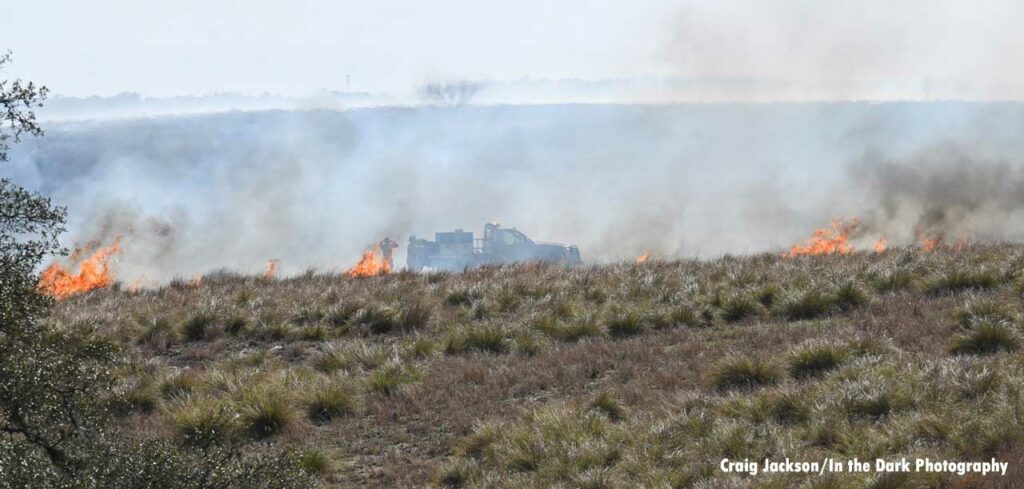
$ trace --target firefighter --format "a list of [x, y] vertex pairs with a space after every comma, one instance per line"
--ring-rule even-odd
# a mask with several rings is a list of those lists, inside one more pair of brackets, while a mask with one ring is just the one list
[[390, 267], [393, 267], [393, 249], [399, 247], [398, 243], [392, 240], [388, 237], [387, 237], [379, 243], [379, 247], [382, 253], [384, 259]]

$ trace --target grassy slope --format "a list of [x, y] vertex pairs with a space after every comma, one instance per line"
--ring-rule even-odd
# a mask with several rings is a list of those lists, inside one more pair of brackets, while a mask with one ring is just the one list
[[185, 444], [233, 437], [307, 449], [306, 463], [331, 485], [385, 487], [443, 483], [501, 487], [548, 486], [623, 487], [844, 486], [880, 482], [882, 488], [947, 483], [954, 487], [1013, 487], [1009, 480], [862, 477], [731, 477], [716, 468], [721, 457], [759, 459], [766, 456], [812, 460], [901, 455], [1008, 460], [1017, 478], [1023, 478], [1024, 448], [1024, 365], [1019, 354], [1024, 247], [1001, 245], [931, 253], [900, 249], [877, 255], [789, 259], [767, 256], [565, 269], [535, 266], [488, 269], [453, 275], [398, 274], [365, 280], [315, 274], [283, 280], [228, 276], [206, 276], [200, 288], [177, 283], [152, 292], [100, 291], [61, 302], [54, 320], [63, 324], [95, 323], [101, 333], [122, 343], [132, 358], [123, 368], [122, 404], [125, 420], [142, 434], [175, 437]]

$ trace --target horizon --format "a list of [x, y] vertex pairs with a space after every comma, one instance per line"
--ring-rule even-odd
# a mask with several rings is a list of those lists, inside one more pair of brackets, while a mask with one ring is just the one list
[[[549, 4], [536, 0], [496, 6], [456, 0], [426, 5], [399, 0], [363, 5], [356, 2], [167, 2], [133, 6], [117, 0], [84, 6], [67, 0], [20, 5], [13, 14], [0, 19], [0, 31], [10, 35], [4, 47], [15, 53], [6, 75], [36, 81], [67, 97], [109, 96], [128, 92], [159, 98], [234, 93], [252, 96], [265, 93], [296, 97], [330, 90], [413, 95], [427, 83], [466, 80], [498, 85], [527, 80], [678, 80], [698, 86], [643, 95], [644, 100], [732, 101], [813, 100], [1024, 100], [1024, 70], [1015, 69], [1014, 54], [1024, 49], [1024, 38], [1013, 25], [1024, 7], [1004, 0], [964, 6], [954, 1], [935, 2], [915, 1], [893, 6], [879, 0], [849, 5], [823, 5], [795, 0], [764, 3], [748, 0], [709, 3], [654, 0], [627, 5], [610, 0]], [[625, 104], [640, 97], [627, 92], [620, 97]]]

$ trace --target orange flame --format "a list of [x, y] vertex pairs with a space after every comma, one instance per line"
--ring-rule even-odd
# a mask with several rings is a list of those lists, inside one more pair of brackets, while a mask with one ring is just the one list
[[202, 274], [198, 273], [193, 277], [193, 278], [190, 283], [191, 287], [195, 288], [199, 288], [202, 284], [203, 278]]
[[932, 252], [940, 248], [960, 252], [964, 250], [970, 243], [970, 237], [962, 237], [954, 244], [945, 244], [943, 238], [940, 234], [938, 237], [929, 237], [922, 234], [919, 238], [919, 243], [923, 251], [928, 252]]
[[878, 240], [873, 246], [873, 251], [877, 253], [881, 253], [886, 251], [888, 247], [887, 239], [883, 237]]
[[922, 249], [926, 252], [931, 252], [938, 248], [942, 242], [942, 237], [930, 238], [926, 236], [921, 236], [919, 241]]
[[364, 251], [361, 260], [353, 267], [344, 272], [346, 276], [353, 277], [367, 277], [390, 273], [392, 269], [391, 263], [384, 259], [379, 252], [379, 247], [375, 246]]
[[275, 277], [277, 269], [277, 264], [278, 260], [272, 259], [267, 261], [266, 269], [263, 275], [263, 279], [272, 279]]
[[[75, 294], [99, 288], [109, 287], [113, 281], [111, 277], [109, 262], [110, 258], [121, 251], [120, 244], [120, 237], [116, 237], [112, 245], [101, 247], [87, 259], [78, 264], [80, 256], [85, 252], [80, 247], [69, 257], [72, 264], [68, 269], [58, 263], [51, 264], [42, 273], [39, 285], [40, 290], [58, 299], [63, 299]], [[78, 274], [70, 271], [77, 266]]]
[[833, 220], [830, 228], [823, 228], [815, 230], [812, 237], [806, 241], [806, 245], [792, 245], [790, 252], [783, 255], [785, 257], [793, 257], [801, 255], [809, 255], [848, 254], [852, 252], [853, 248], [849, 243], [849, 236], [860, 224], [860, 220], [856, 218]]
[[651, 253], [650, 251], [645, 250], [642, 254], [636, 257], [635, 262], [637, 264], [642, 264], [647, 262], [650, 257]]
[[155, 283], [151, 281], [144, 275], [132, 281], [132, 283], [127, 288], [128, 292], [133, 294], [140, 293], [144, 289], [150, 287], [154, 287]]

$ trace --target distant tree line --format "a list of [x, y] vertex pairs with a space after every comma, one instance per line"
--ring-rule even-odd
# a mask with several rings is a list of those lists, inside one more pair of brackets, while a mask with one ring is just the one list
[[449, 106], [460, 106], [469, 103], [482, 87], [483, 83], [472, 81], [446, 81], [428, 83], [421, 88], [421, 95], [428, 101], [435, 104]]

